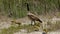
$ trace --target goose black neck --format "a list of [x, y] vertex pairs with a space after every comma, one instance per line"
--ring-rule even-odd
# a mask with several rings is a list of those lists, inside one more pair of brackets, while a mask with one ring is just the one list
[[27, 11], [31, 11], [29, 9], [29, 4], [27, 2]]

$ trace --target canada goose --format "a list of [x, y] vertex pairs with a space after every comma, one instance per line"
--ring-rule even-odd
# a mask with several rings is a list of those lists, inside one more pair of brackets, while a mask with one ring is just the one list
[[35, 21], [39, 21], [41, 23], [43, 22], [35, 15], [30, 12], [29, 8], [29, 4], [27, 3], [26, 2], [27, 6], [28, 14], [27, 15], [28, 17], [31, 21], [31, 25], [32, 25], [33, 21], [35, 25]]

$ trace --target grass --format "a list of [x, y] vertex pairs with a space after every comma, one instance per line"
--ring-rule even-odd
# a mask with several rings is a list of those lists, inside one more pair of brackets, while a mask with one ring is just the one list
[[[9, 15], [7, 14], [11, 11], [13, 13], [12, 17], [15, 18], [20, 18], [26, 16], [27, 11], [26, 4], [24, 4], [28, 1], [30, 9], [30, 11], [37, 12], [40, 16], [40, 14], [44, 14], [45, 12], [45, 7], [44, 7], [46, 3], [47, 8], [46, 6], [46, 10], [48, 14], [49, 13], [52, 14], [50, 13], [55, 12], [56, 8], [57, 10], [59, 5], [58, 2], [58, 0], [42, 0], [44, 1], [40, 0], [35, 0], [37, 1], [33, 0], [35, 1], [31, 0], [9, 0], [11, 1], [7, 0], [2, 0], [4, 1], [0, 0], [0, 5], [1, 9], [0, 7], [1, 11], [5, 12], [5, 14]], [[9, 6], [9, 2], [10, 4], [10, 9]], [[15, 2], [14, 3], [14, 1], [15, 1]], [[59, 2], [60, 2], [60, 1], [59, 0]], [[10, 10], [10, 11], [9, 12], [9, 10]]]
[[29, 25], [26, 25], [14, 26], [13, 25], [6, 29], [7, 28], [2, 29], [0, 33], [1, 34], [14, 34], [12, 33], [17, 32], [21, 30], [22, 29], [26, 29], [27, 33], [28, 32], [38, 31], [39, 30], [39, 26], [35, 25], [33, 27], [30, 23]]
[[[40, 23], [35, 23], [35, 25], [31, 25], [31, 24], [26, 25], [24, 24], [25, 25], [16, 26], [16, 24], [11, 25], [10, 27], [6, 29], [7, 28], [2, 29], [0, 33], [1, 34], [14, 34], [16, 32], [21, 31], [21, 29], [25, 29], [27, 32], [28, 33], [36, 31], [39, 31], [40, 25]], [[60, 22], [60, 21], [57, 21], [57, 23], [53, 25], [49, 22], [48, 21], [49, 24], [48, 25], [52, 26], [48, 29], [46, 30], [49, 31], [55, 31], [59, 29], [60, 29], [60, 24], [59, 26]]]
[[19, 29], [19, 27], [16, 27], [12, 26], [7, 29], [5, 29], [5, 28], [1, 30], [0, 34], [13, 34], [13, 33], [18, 31]]
[[49, 24], [50, 27], [46, 30], [51, 31], [55, 31], [60, 29], [60, 21], [56, 21], [56, 22], [57, 23], [53, 24], [50, 22], [49, 21], [47, 27]]

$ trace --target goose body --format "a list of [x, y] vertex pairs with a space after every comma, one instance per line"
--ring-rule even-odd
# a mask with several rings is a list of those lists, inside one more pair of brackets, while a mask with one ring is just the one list
[[30, 20], [31, 20], [31, 25], [34, 21], [35, 24], [35, 21], [39, 21], [41, 24], [42, 22], [37, 16], [30, 12], [29, 8], [29, 4], [27, 3], [26, 2], [27, 6], [28, 14], [27, 15]]
[[35, 15], [31, 13], [27, 13], [29, 14], [27, 15], [30, 20], [35, 21], [39, 21], [41, 23], [43, 22]]

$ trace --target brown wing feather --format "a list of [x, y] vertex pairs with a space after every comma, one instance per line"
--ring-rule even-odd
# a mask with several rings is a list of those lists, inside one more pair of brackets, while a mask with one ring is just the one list
[[42, 21], [37, 17], [33, 15], [28, 15], [28, 16], [31, 20], [35, 20], [41, 22], [42, 24]]

